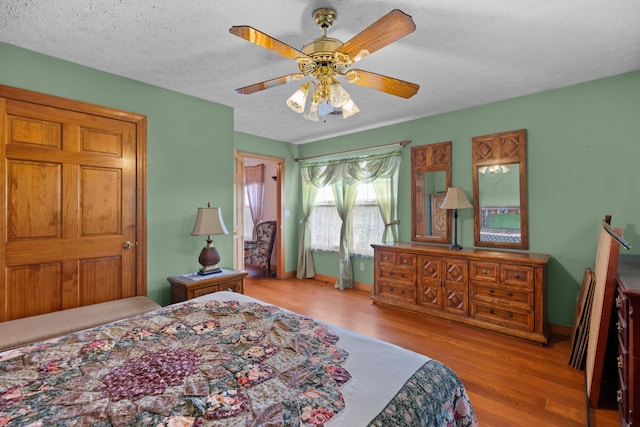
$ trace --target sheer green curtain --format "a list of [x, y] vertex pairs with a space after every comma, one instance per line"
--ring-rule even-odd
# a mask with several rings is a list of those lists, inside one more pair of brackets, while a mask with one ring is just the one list
[[296, 277], [300, 279], [305, 278], [311, 278], [315, 276], [315, 270], [311, 252], [309, 234], [309, 226], [308, 222], [317, 192], [317, 188], [309, 182], [302, 180], [302, 211], [303, 217], [300, 223], [298, 261]]
[[359, 183], [373, 183], [385, 226], [383, 242], [397, 241], [397, 192], [399, 168], [401, 157], [401, 150], [322, 162], [305, 162], [301, 166], [303, 201], [303, 219], [301, 223], [297, 278], [312, 278], [315, 272], [310, 246], [310, 234], [308, 228], [308, 220], [312, 210], [316, 193], [311, 194], [311, 187], [319, 188], [329, 185], [333, 186], [337, 209], [342, 222], [340, 239], [339, 266], [339, 275], [336, 285], [340, 290], [352, 286], [352, 271], [348, 247], [347, 225], [355, 200]]
[[355, 203], [359, 183], [351, 179], [344, 178], [333, 184], [333, 191], [338, 214], [342, 222], [340, 234], [339, 259], [339, 275], [335, 287], [341, 290], [353, 287], [352, 271], [349, 250], [349, 243], [348, 222]]
[[378, 201], [379, 209], [385, 225], [385, 228], [382, 237], [382, 243], [392, 243], [398, 241], [398, 229], [397, 208], [399, 169], [401, 161], [401, 157], [398, 156], [389, 158], [389, 163], [385, 170], [388, 172], [373, 181], [374, 190]]
[[311, 214], [317, 193], [318, 188], [322, 187], [329, 184], [333, 178], [341, 175], [335, 171], [339, 165], [308, 164], [301, 167], [302, 186], [302, 211], [303, 217], [301, 221], [297, 271], [296, 277], [301, 279], [304, 278], [311, 278], [315, 276], [315, 270], [311, 250], [311, 245], [309, 227], [309, 218]]

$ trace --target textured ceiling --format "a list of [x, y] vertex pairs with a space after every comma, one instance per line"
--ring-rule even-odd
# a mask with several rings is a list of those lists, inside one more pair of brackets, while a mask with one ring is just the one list
[[[0, 5], [0, 41], [143, 82], [234, 107], [234, 130], [297, 144], [391, 124], [640, 69], [640, 0], [408, 0], [391, 2], [376, 0], [273, 0], [267, 1], [245, 0], [1, 0]], [[232, 25], [250, 25], [298, 49], [322, 34], [311, 17], [318, 7], [334, 7], [339, 15], [328, 35], [345, 42], [395, 7], [414, 17], [416, 31], [358, 62], [358, 68], [420, 84], [419, 94], [407, 100], [351, 84], [343, 84], [362, 112], [350, 118], [330, 117], [324, 122], [310, 122], [287, 108], [284, 101], [299, 87], [295, 82], [249, 95], [237, 95], [233, 89], [299, 71], [296, 62], [229, 34]]]

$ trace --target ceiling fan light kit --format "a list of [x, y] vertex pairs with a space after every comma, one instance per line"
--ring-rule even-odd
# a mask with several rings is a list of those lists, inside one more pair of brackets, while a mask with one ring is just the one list
[[234, 26], [229, 29], [230, 33], [260, 46], [274, 51], [297, 62], [301, 73], [295, 73], [236, 89], [238, 94], [249, 94], [310, 76], [312, 79], [302, 84], [299, 88], [287, 101], [287, 106], [297, 113], [303, 113], [304, 118], [314, 121], [319, 121], [320, 117], [340, 114], [346, 119], [360, 111], [347, 92], [336, 78], [338, 76], [344, 77], [347, 82], [370, 88], [407, 99], [416, 94], [420, 85], [362, 70], [350, 69], [351, 65], [368, 55], [414, 31], [415, 25], [411, 17], [396, 8], [345, 43], [327, 36], [327, 31], [338, 17], [336, 11], [328, 8], [316, 9], [313, 15], [314, 20], [323, 32], [322, 36], [305, 45], [300, 51], [249, 26]]

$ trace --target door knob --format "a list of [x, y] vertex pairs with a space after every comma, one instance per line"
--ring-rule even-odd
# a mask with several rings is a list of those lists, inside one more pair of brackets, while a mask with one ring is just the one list
[[135, 244], [130, 241], [126, 241], [123, 245], [123, 248], [126, 249], [131, 249], [134, 245]]

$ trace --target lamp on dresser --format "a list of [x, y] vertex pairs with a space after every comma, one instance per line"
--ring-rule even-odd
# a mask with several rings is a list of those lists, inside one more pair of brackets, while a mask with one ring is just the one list
[[221, 209], [212, 207], [209, 202], [207, 208], [198, 208], [197, 218], [191, 235], [196, 236], [207, 236], [206, 240], [207, 244], [202, 250], [199, 257], [199, 263], [203, 266], [198, 272], [199, 275], [205, 275], [222, 272], [217, 265], [220, 260], [220, 256], [212, 241], [212, 235], [218, 235], [229, 234], [222, 218]]
[[473, 207], [468, 200], [462, 187], [449, 187], [444, 200], [440, 206], [441, 209], [453, 210], [454, 224], [454, 243], [449, 247], [454, 250], [459, 250], [463, 248], [457, 242], [457, 229], [458, 209], [469, 208]]

